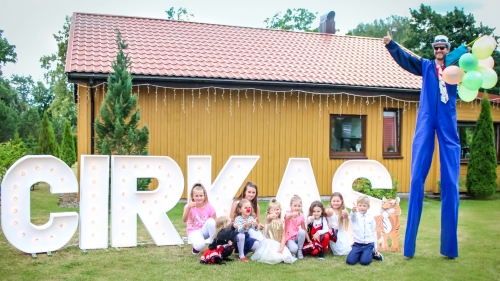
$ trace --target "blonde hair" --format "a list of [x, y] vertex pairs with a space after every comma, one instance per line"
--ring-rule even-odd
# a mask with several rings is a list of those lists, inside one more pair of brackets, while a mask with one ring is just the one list
[[225, 228], [228, 227], [226, 226], [232, 222], [228, 216], [222, 216], [216, 219], [216, 230], [214, 234], [213, 239], [215, 239], [220, 231]]
[[301, 197], [295, 194], [294, 194], [290, 200], [290, 204], [291, 206], [294, 201], [299, 201], [302, 205], [302, 201]]
[[255, 211], [250, 201], [246, 199], [241, 199], [238, 203], [235, 209], [234, 213], [234, 217], [241, 216], [240, 208], [245, 204], [248, 203], [250, 204], [252, 210], [250, 215], [254, 217], [256, 216]]
[[[330, 197], [330, 201], [329, 206], [330, 208], [334, 209], [334, 208], [331, 203], [333, 197], [339, 197], [342, 202], [339, 208], [342, 213], [342, 209], [343, 210], [347, 209], [346, 208], [342, 194], [339, 192], [333, 192]], [[338, 216], [338, 222], [339, 228], [342, 224], [343, 225], [345, 230], [349, 229], [348, 228], [349, 220], [344, 218], [341, 213]]]
[[195, 183], [192, 188], [190, 193], [190, 197], [192, 200], [193, 196], [193, 193], [195, 189], [198, 191], [203, 191], [204, 197], [204, 203], [208, 202], [208, 198], [206, 190], [204, 186], [200, 183]]
[[274, 208], [278, 207], [280, 210], [280, 216], [279, 214], [278, 218], [281, 217], [281, 205], [277, 199], [276, 198], [272, 198], [269, 202], [267, 210], [267, 214], [269, 214], [269, 210], [272, 208]]
[[370, 200], [368, 196], [364, 195], [357, 198], [357, 204], [363, 203], [367, 205], [368, 206], [370, 206]]

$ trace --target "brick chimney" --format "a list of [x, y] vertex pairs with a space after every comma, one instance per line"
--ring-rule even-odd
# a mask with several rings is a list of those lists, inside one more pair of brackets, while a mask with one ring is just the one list
[[335, 13], [334, 11], [330, 11], [330, 12], [326, 14], [321, 16], [320, 19], [319, 33], [335, 34], [336, 30], [335, 29], [335, 20], [334, 22]]

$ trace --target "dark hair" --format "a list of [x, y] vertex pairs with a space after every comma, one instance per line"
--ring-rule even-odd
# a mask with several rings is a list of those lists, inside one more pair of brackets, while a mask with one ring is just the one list
[[244, 197], [248, 187], [251, 187], [255, 189], [256, 190], [256, 194], [255, 196], [250, 202], [255, 213], [259, 209], [257, 208], [258, 204], [258, 198], [257, 200], [258, 194], [258, 189], [256, 184], [252, 182], [247, 182], [244, 187], [241, 193], [236, 199], [236, 200], [240, 200], [245, 199]]
[[316, 207], [320, 207], [322, 211], [321, 217], [325, 217], [325, 210], [324, 206], [322, 202], [318, 200], [312, 202], [310, 207], [309, 210], [309, 216], [312, 216], [313, 210]]
[[204, 186], [200, 183], [195, 183], [192, 188], [190, 194], [191, 201], [193, 197], [193, 192], [195, 189], [199, 191], [203, 191], [204, 197], [204, 203], [208, 202], [208, 198], [206, 190]]

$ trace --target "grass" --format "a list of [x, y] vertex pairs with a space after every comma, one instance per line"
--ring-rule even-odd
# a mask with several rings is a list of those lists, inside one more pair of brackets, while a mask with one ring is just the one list
[[[183, 248], [175, 246], [159, 247], [151, 243], [151, 239], [139, 219], [138, 228], [138, 241], [147, 242], [135, 248], [122, 248], [120, 252], [110, 248], [109, 254], [102, 250], [92, 250], [85, 254], [78, 248], [78, 230], [69, 245], [54, 253], [52, 257], [39, 253], [37, 260], [21, 252], [10, 245], [0, 230], [0, 280], [183, 280], [243, 280], [247, 279], [260, 280], [390, 280], [489, 280], [498, 278], [500, 271], [500, 247], [498, 241], [500, 230], [500, 200], [477, 201], [467, 200], [461, 202], [459, 224], [459, 258], [451, 260], [439, 255], [440, 215], [440, 201], [425, 201], [417, 243], [417, 253], [413, 259], [405, 259], [401, 252], [384, 252], [385, 262], [374, 262], [368, 267], [345, 265], [345, 257], [328, 255], [324, 261], [319, 261], [315, 258], [307, 258], [290, 265], [281, 264], [275, 265], [262, 264], [254, 262], [244, 263], [236, 261], [225, 266], [199, 264], [199, 257], [191, 254], [191, 248], [187, 245]], [[39, 184], [31, 194], [31, 212], [32, 222], [40, 225], [48, 222], [49, 212], [64, 212], [77, 210], [57, 207], [58, 196], [50, 193], [47, 185]], [[185, 236], [185, 225], [181, 220], [183, 204], [179, 204], [167, 213], [181, 236]], [[406, 221], [407, 200], [400, 203], [403, 211], [401, 218], [400, 244], [402, 245]], [[261, 202], [261, 210], [266, 210], [266, 204]]]

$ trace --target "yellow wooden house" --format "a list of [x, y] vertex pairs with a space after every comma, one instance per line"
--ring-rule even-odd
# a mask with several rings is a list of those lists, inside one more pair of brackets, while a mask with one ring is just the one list
[[[188, 155], [212, 155], [212, 178], [217, 176], [230, 155], [261, 155], [259, 160], [247, 179], [258, 184], [260, 196], [275, 196], [289, 158], [310, 158], [321, 196], [330, 194], [332, 178], [338, 166], [349, 159], [372, 159], [381, 162], [400, 184], [399, 192], [409, 192], [411, 145], [419, 103], [421, 78], [404, 71], [393, 61], [380, 39], [317, 33], [298, 32], [230, 26], [158, 19], [92, 14], [74, 13], [72, 18], [66, 66], [69, 81], [76, 84], [74, 95], [78, 108], [78, 155], [95, 153], [93, 124], [98, 115], [107, 87], [107, 78], [116, 55], [115, 30], [119, 29], [129, 46], [127, 51], [132, 61], [133, 92], [139, 96], [138, 102], [141, 112], [141, 125], [147, 124], [150, 131], [149, 154], [168, 156], [176, 160], [186, 176]], [[481, 109], [480, 100], [469, 103], [458, 101], [457, 106], [459, 130], [462, 144], [461, 175], [466, 174], [471, 132]], [[438, 192], [439, 168], [437, 148], [425, 187], [426, 191]], [[497, 156], [499, 148], [500, 114], [497, 100], [492, 100]]]

